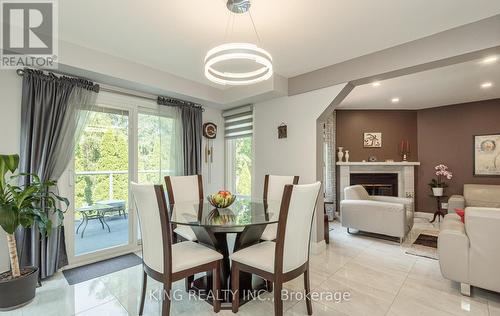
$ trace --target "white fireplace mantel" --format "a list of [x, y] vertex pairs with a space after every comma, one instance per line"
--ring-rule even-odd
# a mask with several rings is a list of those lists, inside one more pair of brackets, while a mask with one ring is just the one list
[[398, 176], [398, 194], [400, 197], [415, 198], [415, 168], [420, 165], [420, 162], [383, 162], [339, 162], [335, 163], [339, 166], [339, 179], [340, 199], [344, 200], [344, 188], [350, 185], [350, 174], [355, 173], [396, 173]]
[[420, 162], [389, 162], [383, 161], [385, 162], [337, 162], [336, 164], [340, 166], [355, 166], [359, 165], [360, 166], [416, 166], [420, 165]]

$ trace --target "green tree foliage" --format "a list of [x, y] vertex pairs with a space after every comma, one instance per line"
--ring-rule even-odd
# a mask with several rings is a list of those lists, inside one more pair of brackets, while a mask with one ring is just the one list
[[[129, 166], [128, 129], [128, 116], [114, 113], [94, 112], [91, 116], [76, 148], [75, 161], [75, 172], [111, 171], [122, 172], [113, 174], [112, 185], [112, 198], [128, 201]], [[175, 166], [171, 158], [172, 147], [174, 143], [172, 138], [177, 136], [174, 132], [174, 122], [173, 118], [143, 113], [138, 114], [138, 159], [139, 181], [143, 183], [149, 183], [162, 184], [164, 175], [171, 174], [170, 170], [175, 170]], [[110, 178], [108, 174], [101, 175], [80, 175], [76, 177], [75, 192], [75, 204], [77, 208], [110, 199]]]
[[236, 182], [236, 186], [237, 194], [249, 196], [251, 195], [251, 184], [252, 162], [252, 137], [246, 137], [244, 138], [240, 138], [235, 140], [235, 162]]
[[[76, 172], [89, 171], [128, 171], [128, 116], [111, 113], [103, 113], [99, 112], [91, 115], [90, 119], [76, 148], [75, 163]], [[75, 197], [75, 204], [77, 208], [86, 205], [91, 205], [98, 201], [109, 199], [110, 176], [106, 174], [104, 175], [85, 175], [77, 176], [76, 180]], [[123, 174], [113, 174], [112, 184], [113, 182], [112, 198], [128, 201], [128, 173]]]

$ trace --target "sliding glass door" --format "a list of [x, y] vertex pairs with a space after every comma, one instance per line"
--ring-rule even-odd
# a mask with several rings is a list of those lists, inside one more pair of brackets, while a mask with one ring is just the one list
[[181, 132], [180, 118], [176, 117], [175, 110], [167, 111], [163, 111], [144, 109], [140, 109], [138, 115], [138, 179], [140, 183], [163, 184], [165, 176], [182, 174], [182, 165], [183, 161], [182, 156], [181, 144], [182, 137]]
[[68, 169], [68, 177], [63, 177], [59, 183], [65, 196], [72, 197], [70, 210], [65, 217], [66, 239], [69, 261], [72, 266], [96, 261], [139, 250], [140, 238], [135, 207], [130, 195], [129, 186], [130, 181], [154, 184], [163, 184], [165, 175], [179, 175], [183, 173], [182, 132], [180, 109], [157, 105], [155, 101], [101, 92], [97, 101], [98, 106], [92, 111], [75, 148], [73, 163]]
[[103, 107], [91, 113], [75, 151], [75, 159], [74, 230], [74, 250], [75, 256], [91, 253], [119, 246], [128, 245], [130, 225], [128, 216], [129, 210], [129, 141], [129, 112], [121, 110], [114, 110]]

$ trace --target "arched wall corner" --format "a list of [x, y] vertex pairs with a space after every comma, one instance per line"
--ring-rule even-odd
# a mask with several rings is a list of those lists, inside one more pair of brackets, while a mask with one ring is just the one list
[[[327, 120], [329, 116], [331, 116], [335, 109], [351, 92], [355, 86], [352, 82], [347, 82], [333, 100], [319, 116], [316, 121], [316, 180], [323, 182], [324, 178], [323, 170], [324, 160], [324, 149], [323, 142], [324, 124]], [[324, 197], [321, 193], [318, 199], [316, 214], [316, 223], [315, 238], [316, 242], [322, 242], [324, 239], [324, 220], [322, 215], [324, 210]], [[325, 190], [322, 186], [322, 192]]]

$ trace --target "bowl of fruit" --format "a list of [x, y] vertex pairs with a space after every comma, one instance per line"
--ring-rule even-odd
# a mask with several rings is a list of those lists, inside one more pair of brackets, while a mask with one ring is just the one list
[[236, 196], [232, 194], [228, 191], [219, 191], [218, 193], [212, 194], [207, 196], [209, 203], [213, 206], [217, 208], [226, 208], [230, 206], [235, 200]]

